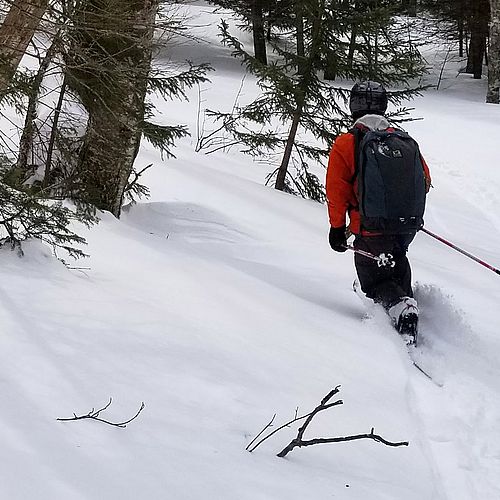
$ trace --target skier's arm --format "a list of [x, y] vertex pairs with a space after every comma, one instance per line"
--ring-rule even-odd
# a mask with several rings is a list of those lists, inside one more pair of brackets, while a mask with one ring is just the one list
[[357, 205], [353, 184], [354, 180], [354, 138], [352, 134], [343, 134], [337, 138], [330, 153], [327, 171], [326, 182], [326, 189], [330, 226], [338, 228], [346, 225], [346, 214], [350, 207]]
[[421, 154], [420, 156], [424, 171], [425, 182], [426, 186], [426, 193], [428, 193], [431, 187], [432, 183], [430, 172], [429, 168], [425, 160]]

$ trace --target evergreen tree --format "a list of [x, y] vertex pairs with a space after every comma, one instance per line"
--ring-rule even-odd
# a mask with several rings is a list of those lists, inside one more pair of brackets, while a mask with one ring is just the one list
[[[467, 43], [471, 14], [471, 3], [466, 0], [422, 0], [422, 7], [434, 17], [434, 19], [427, 19], [428, 25], [430, 21], [438, 21], [436, 28], [432, 34], [439, 39], [444, 39], [453, 42], [458, 43], [459, 53], [459, 57], [463, 57], [468, 50]], [[429, 26], [427, 26], [426, 31], [430, 31]]]
[[[71, 33], [71, 45], [66, 48], [65, 58], [68, 87], [74, 92], [88, 113], [87, 128], [75, 170], [71, 177], [71, 197], [110, 211], [119, 217], [125, 192], [130, 186], [129, 179], [134, 173], [134, 164], [142, 135], [169, 157], [175, 140], [188, 134], [184, 126], [161, 126], [150, 121], [154, 108], [147, 101], [147, 91], [158, 92], [165, 98], [184, 97], [184, 88], [206, 80], [205, 75], [208, 65], [194, 66], [186, 65], [186, 69], [176, 73], [169, 68], [164, 71], [152, 66], [154, 43], [153, 35], [158, 15], [159, 0], [107, 0], [104, 15], [102, 8], [102, 0], [85, 0], [77, 10], [73, 19], [74, 27]], [[176, 17], [166, 17], [161, 28], [173, 32], [180, 32], [183, 28]]]
[[[128, 0], [128, 4], [118, 0], [83, 0], [75, 3], [68, 2], [65, 9], [52, 11], [52, 25], [58, 28], [48, 33], [52, 41], [30, 86], [29, 93], [30, 99], [16, 165], [7, 177], [17, 188], [34, 175], [31, 182], [32, 190], [37, 186], [46, 192], [49, 188], [55, 194], [72, 198], [82, 207], [89, 204], [119, 216], [124, 195], [133, 186], [136, 194], [146, 192], [146, 188], [139, 185], [134, 163], [141, 139], [143, 136], [168, 157], [175, 140], [187, 134], [187, 129], [182, 126], [163, 126], [152, 122], [154, 108], [147, 99], [147, 93], [159, 93], [166, 99], [185, 97], [184, 88], [206, 80], [207, 65], [194, 66], [187, 64], [181, 69], [152, 66], [154, 28], [159, 25], [165, 32], [182, 32], [182, 20], [171, 15], [166, 1], [165, 17], [158, 17], [158, 0]], [[44, 123], [52, 126], [40, 128], [35, 115], [42, 92], [59, 92], [58, 102]], [[50, 66], [50, 83], [44, 82], [45, 73]], [[76, 106], [83, 107], [83, 113], [74, 113]], [[53, 87], [56, 81], [61, 85], [59, 89]], [[43, 90], [47, 83], [51, 88]]]
[[476, 0], [472, 2], [465, 0], [423, 0], [423, 6], [446, 23], [439, 26], [439, 34], [441, 38], [446, 38], [453, 41], [458, 41], [459, 57], [467, 56], [467, 63], [464, 72], [472, 74], [475, 79], [481, 79], [484, 61], [487, 56], [488, 29], [490, 18], [490, 0]]
[[[0, 238], [5, 237], [16, 243], [28, 237], [39, 237], [63, 247], [65, 237], [70, 248], [81, 241], [66, 227], [72, 219], [90, 223], [94, 222], [94, 207], [109, 210], [118, 216], [125, 193], [132, 199], [147, 193], [147, 188], [139, 183], [140, 174], [148, 168], [135, 168], [134, 163], [141, 137], [146, 138], [166, 156], [172, 156], [172, 147], [176, 139], [188, 134], [185, 126], [164, 126], [153, 122], [154, 109], [146, 95], [154, 92], [167, 99], [185, 97], [185, 89], [206, 80], [207, 65], [177, 67], [152, 65], [153, 49], [158, 43], [153, 37], [155, 27], [160, 27], [164, 33], [183, 33], [182, 20], [171, 14], [168, 8], [173, 2], [163, 2], [165, 17], [157, 16], [158, 0], [78, 0], [66, 0], [59, 4], [50, 4], [46, 14], [48, 21], [39, 27], [40, 36], [33, 40], [33, 54], [39, 54], [39, 68], [35, 71], [19, 68], [12, 77], [12, 83], [1, 104], [13, 106], [26, 117], [19, 145], [0, 132], [0, 202], [4, 207], [4, 216], [0, 213]], [[64, 208], [60, 202], [68, 197], [78, 202], [76, 211]], [[37, 117], [40, 106], [44, 111], [43, 120]], [[33, 5], [40, 6], [41, 0], [33, 0]], [[54, 105], [52, 96], [60, 94]], [[72, 255], [80, 255], [76, 248]]]
[[[86, 242], [69, 227], [71, 221], [78, 221], [88, 225], [96, 221], [92, 215], [75, 211], [64, 206], [61, 200], [57, 200], [46, 191], [33, 189], [25, 167], [20, 174], [16, 166], [15, 155], [15, 144], [9, 141], [3, 132], [0, 136], [0, 246], [8, 243], [13, 248], [18, 248], [22, 255], [21, 243], [28, 238], [37, 238], [50, 244], [55, 252], [61, 248], [74, 257], [80, 257], [85, 255], [80, 247]], [[46, 65], [33, 76], [29, 71], [18, 69], [21, 61], [48, 8], [48, 0], [15, 0], [8, 3], [4, 19], [0, 29], [0, 106], [11, 105], [22, 111], [25, 99], [30, 98], [30, 104], [41, 83], [41, 76], [46, 69]], [[29, 106], [26, 113], [29, 133], [33, 131], [31, 118], [35, 115], [35, 106]], [[26, 155], [24, 166], [29, 162]], [[50, 61], [50, 56], [45, 58], [46, 62]]]
[[[302, 14], [291, 37], [282, 36], [278, 43], [273, 43], [273, 48], [279, 59], [266, 67], [245, 50], [236, 38], [232, 36], [226, 23], [222, 25], [223, 41], [232, 47], [234, 55], [242, 59], [250, 71], [257, 76], [262, 95], [251, 104], [236, 109], [231, 113], [210, 112], [250, 154], [274, 154], [282, 150], [279, 166], [271, 175], [277, 189], [293, 192], [320, 200], [323, 196], [319, 179], [309, 169], [311, 162], [319, 162], [327, 155], [335, 137], [349, 126], [350, 118], [345, 109], [347, 93], [344, 89], [334, 87], [322, 79], [323, 72], [328, 69], [342, 79], [376, 79], [384, 84], [407, 83], [422, 72], [423, 66], [419, 53], [409, 41], [401, 36], [402, 31], [388, 8], [377, 6], [373, 1], [365, 1], [363, 15], [359, 9], [360, 1], [356, 5], [340, 0], [303, 0], [292, 5]], [[354, 24], [359, 28], [358, 35], [354, 39], [353, 60], [349, 60], [350, 30]], [[396, 102], [412, 94], [411, 89], [391, 95]], [[289, 175], [290, 161], [295, 168], [295, 175]], [[297, 39], [304, 39], [303, 49]], [[282, 127], [276, 132], [278, 123]]]
[[41, 192], [34, 194], [26, 190], [20, 190], [12, 188], [3, 181], [4, 171], [0, 169], [0, 246], [7, 244], [13, 249], [17, 247], [22, 255], [21, 245], [24, 240], [35, 238], [48, 243], [57, 255], [57, 250], [63, 250], [72, 257], [76, 258], [86, 256], [80, 247], [85, 244], [85, 239], [78, 235], [70, 228], [70, 224], [75, 221], [89, 225], [97, 221], [91, 216], [82, 214], [64, 206], [62, 201], [58, 201], [44, 196]]
[[76, 93], [88, 114], [87, 127], [71, 189], [71, 197], [90, 203], [119, 217], [124, 193], [139, 147], [145, 114], [145, 100], [147, 88], [147, 80], [151, 67], [155, 21], [158, 11], [158, 1], [111, 0], [106, 2], [106, 12], [100, 0], [86, 0], [76, 12], [74, 19], [74, 28], [71, 33], [73, 41], [71, 49], [66, 56], [66, 72], [69, 87]]
[[261, 64], [267, 64], [268, 57], [266, 43], [280, 36], [280, 30], [286, 29], [295, 28], [297, 23], [297, 9], [300, 3], [292, 0], [209, 0], [209, 2], [220, 7], [234, 11], [242, 23], [240, 27], [252, 32], [254, 52], [254, 56]]
[[224, 8], [233, 10], [240, 18], [243, 22], [243, 26], [252, 31], [254, 51], [254, 57], [263, 64], [267, 64], [266, 32], [265, 23], [265, 16], [268, 16], [271, 6], [271, 0], [252, 0], [248, 1], [238, 0], [210, 0], [210, 3], [217, 5]]

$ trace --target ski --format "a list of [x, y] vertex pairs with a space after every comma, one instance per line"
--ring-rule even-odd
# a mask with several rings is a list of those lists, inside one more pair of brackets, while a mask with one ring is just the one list
[[[433, 377], [412, 359], [413, 366], [428, 379], [432, 382], [438, 387], [442, 388], [444, 384], [436, 381]], [[410, 356], [411, 358], [411, 353]]]
[[[415, 332], [415, 335], [401, 334], [395, 329], [398, 335], [398, 336], [402, 338], [406, 345], [408, 354], [413, 365], [418, 371], [434, 384], [438, 387], [443, 387], [443, 384], [437, 381], [420, 365], [415, 360], [412, 351], [416, 349], [418, 344], [418, 332]], [[353, 290], [366, 306], [373, 306], [372, 301], [365, 296], [361, 289], [359, 281], [355, 279], [352, 286]]]

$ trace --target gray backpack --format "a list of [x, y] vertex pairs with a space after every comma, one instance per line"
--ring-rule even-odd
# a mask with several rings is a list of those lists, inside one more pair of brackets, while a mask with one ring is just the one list
[[356, 176], [358, 180], [358, 199], [362, 230], [386, 234], [403, 234], [414, 233], [423, 227], [423, 218], [425, 207], [426, 191], [424, 170], [418, 144], [404, 131], [392, 128], [381, 131], [364, 131], [355, 127], [351, 132], [355, 137], [355, 148]]

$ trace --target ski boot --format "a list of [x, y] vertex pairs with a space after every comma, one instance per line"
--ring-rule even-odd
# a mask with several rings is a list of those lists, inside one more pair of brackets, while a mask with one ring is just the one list
[[419, 312], [417, 302], [412, 297], [403, 297], [388, 309], [388, 313], [396, 329], [407, 341], [408, 345], [417, 345], [418, 325], [418, 318]]

